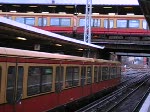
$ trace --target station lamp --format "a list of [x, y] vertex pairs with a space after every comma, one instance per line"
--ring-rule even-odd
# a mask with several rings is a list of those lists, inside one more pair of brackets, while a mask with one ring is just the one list
[[17, 39], [22, 40], [28, 40], [26, 38], [20, 37], [16, 37]]

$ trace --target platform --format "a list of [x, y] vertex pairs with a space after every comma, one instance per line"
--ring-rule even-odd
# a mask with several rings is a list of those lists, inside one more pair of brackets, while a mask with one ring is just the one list
[[150, 94], [149, 94], [142, 106], [139, 112], [150, 112]]

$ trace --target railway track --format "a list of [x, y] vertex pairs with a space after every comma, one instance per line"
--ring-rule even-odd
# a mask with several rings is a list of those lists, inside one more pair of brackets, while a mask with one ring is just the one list
[[99, 112], [136, 112], [138, 110], [138, 106], [141, 106], [139, 105], [145, 95], [146, 94], [148, 93], [150, 88], [149, 89], [150, 83], [150, 78], [148, 79], [140, 84], [140, 85], [130, 88], [129, 89], [128, 93], [125, 94], [122, 98], [117, 101], [114, 102], [109, 108], [105, 108], [100, 110], [97, 111]]
[[[128, 104], [129, 103], [130, 104], [129, 107], [130, 107], [131, 103], [130, 105], [131, 100], [130, 99], [134, 96], [129, 97], [130, 95], [134, 94], [141, 99], [141, 100], [136, 101], [135, 99], [139, 99], [137, 98], [133, 99], [133, 103], [135, 101], [138, 103], [136, 104], [134, 104], [134, 109], [132, 107], [132, 110], [135, 110], [139, 107], [140, 103], [146, 94], [146, 93], [141, 94], [142, 91], [148, 91], [150, 90], [146, 88], [148, 88], [150, 84], [149, 78], [150, 77], [146, 71], [145, 75], [143, 72], [140, 76], [139, 73], [137, 78], [134, 77], [132, 80], [128, 81], [125, 81], [121, 84], [120, 85], [118, 90], [100, 99], [95, 101], [88, 105], [76, 111], [77, 112], [114, 112], [123, 112], [122, 109], [125, 110], [127, 110], [125, 104], [125, 100], [126, 102], [128, 98], [129, 100]], [[134, 89], [137, 88], [143, 87], [143, 89]], [[125, 109], [122, 108], [125, 107]], [[118, 110], [115, 109], [117, 108]], [[130, 112], [129, 110], [128, 112]], [[139, 86], [140, 85], [142, 86]], [[146, 86], [143, 86], [144, 85]]]

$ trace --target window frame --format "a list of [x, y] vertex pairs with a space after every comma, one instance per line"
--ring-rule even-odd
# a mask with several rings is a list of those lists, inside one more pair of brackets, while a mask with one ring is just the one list
[[[39, 66], [41, 65], [35, 66], [31, 65], [29, 66], [28, 67], [28, 71], [27, 86], [27, 96], [30, 96], [43, 93], [52, 92], [53, 90], [53, 71], [54, 73], [53, 69], [54, 70], [53, 66]], [[34, 77], [36, 76], [36, 79], [38, 75], [39, 76], [39, 80], [36, 80], [39, 82], [37, 84], [35, 83], [34, 82], [34, 86], [36, 84], [37, 85], [37, 90], [36, 88], [35, 90], [38, 92], [29, 92], [33, 90], [28, 87], [33, 84], [28, 84], [30, 83], [33, 83], [31, 79], [31, 82], [29, 82], [30, 73], [29, 73], [31, 68], [39, 68], [40, 72], [39, 70], [39, 75], [35, 74], [37, 75], [30, 75]], [[48, 88], [49, 86], [48, 90], [45, 90], [44, 92], [43, 87], [43, 82], [44, 84], [43, 78], [44, 80], [43, 76], [49, 76], [51, 80], [48, 80], [48, 86], [49, 84]], [[46, 75], [43, 73], [44, 69], [48, 69], [48, 67], [51, 71], [51, 73], [47, 75]]]
[[92, 66], [87, 66], [86, 76], [87, 74], [86, 79], [86, 84], [91, 84], [92, 82], [92, 68], [93, 70]]
[[47, 18], [45, 17], [38, 17], [38, 26], [47, 26]]
[[[71, 26], [71, 18], [59, 18], [59, 17], [52, 17], [50, 18], [50, 26], [70, 27]], [[64, 23], [63, 20], [67, 19], [66, 20], [70, 20], [67, 23], [70, 23], [66, 25], [66, 24], [61, 24]], [[57, 20], [58, 22], [55, 21], [53, 20]], [[52, 24], [52, 23], [55, 23], [55, 24]], [[58, 20], [57, 19], [58, 19]], [[66, 23], [66, 22], [65, 22]], [[57, 23], [57, 24], [56, 24]]]
[[[127, 28], [128, 26], [128, 20], [126, 19], [117, 19], [116, 23], [116, 27], [119, 28]], [[122, 26], [124, 23], [125, 21], [125, 26]], [[117, 25], [121, 24], [121, 26], [119, 26]], [[120, 21], [120, 22], [119, 23], [119, 21]], [[122, 21], [122, 22], [121, 23], [121, 21]], [[123, 21], [124, 21], [124, 22], [123, 23]]]
[[[101, 71], [102, 69], [102, 81], [109, 80], [109, 67], [107, 66], [102, 66]], [[105, 71], [103, 71], [105, 67], [106, 68], [108, 69]], [[105, 73], [107, 74], [104, 74]]]
[[[69, 88], [79, 86], [80, 74], [80, 67], [78, 66], [66, 66], [66, 70], [65, 83], [65, 88]], [[76, 78], [75, 80], [75, 76], [78, 76], [77, 80]], [[74, 83], [77, 81], [77, 84]], [[77, 71], [74, 70], [78, 69], [77, 70]], [[68, 81], [68, 79], [69, 79], [69, 80]]]
[[[63, 89], [63, 84], [64, 84], [64, 71], [65, 71], [65, 68], [63, 66], [56, 66], [56, 71], [55, 71], [56, 76], [55, 76], [55, 90], [56, 92], [60, 92]], [[57, 76], [59, 76], [57, 77]], [[61, 76], [60, 76], [61, 75]], [[58, 79], [57, 79], [58, 78]]]
[[104, 23], [102, 24], [104, 24], [104, 28], [111, 28], [109, 29], [114, 28], [114, 20], [112, 19], [104, 19]]
[[[23, 23], [23, 24], [30, 25], [30, 26], [35, 26], [35, 17], [23, 17], [21, 16], [20, 17], [19, 16], [15, 18], [15, 21], [19, 22], [19, 23]], [[27, 23], [28, 22], [28, 19], [30, 20], [31, 18], [33, 21], [30, 23], [30, 24], [29, 23]], [[21, 21], [18, 21], [19, 19], [23, 19]], [[33, 23], [31, 24], [31, 23]], [[18, 19], [18, 20], [17, 19]]]
[[99, 68], [98, 66], [94, 66], [94, 83], [98, 82], [98, 80]]
[[[140, 25], [140, 20], [137, 19], [130, 19], [130, 20], [128, 20], [129, 23], [128, 23], [128, 28], [136, 28], [136, 29], [139, 28]], [[132, 22], [132, 21], [137, 21], [137, 23], [136, 22]], [[136, 24], [137, 26], [134, 26]], [[132, 24], [132, 25], [131, 24]], [[131, 26], [130, 25], [131, 25]]]

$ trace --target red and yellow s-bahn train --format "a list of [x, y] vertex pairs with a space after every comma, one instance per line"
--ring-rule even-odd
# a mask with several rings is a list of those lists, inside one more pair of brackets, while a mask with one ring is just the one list
[[60, 106], [65, 105], [71, 102], [80, 100], [103, 90], [117, 85], [120, 83], [121, 73], [121, 66], [120, 62], [115, 61], [111, 61], [100, 59], [95, 59], [91, 58], [81, 57], [66, 55], [47, 53], [34, 51], [21, 50], [17, 49], [0, 47], [0, 112], [42, 112], [53, 109]]
[[[0, 16], [6, 17], [10, 19], [14, 20], [18, 22], [33, 26], [49, 31], [60, 33], [72, 33], [74, 32], [78, 34], [83, 34], [84, 30], [85, 20], [85, 15], [83, 14], [76, 15], [70, 14], [61, 14], [51, 13], [47, 14], [41, 13], [16, 13], [2, 12], [1, 11]], [[145, 35], [150, 34], [150, 33], [147, 22], [146, 21], [143, 15], [94, 15], [93, 13], [91, 21], [91, 26], [92, 34], [113, 34], [119, 35], [117, 34], [124, 35], [133, 35], [131, 34], [137, 35], [142, 34], [140, 35]]]

